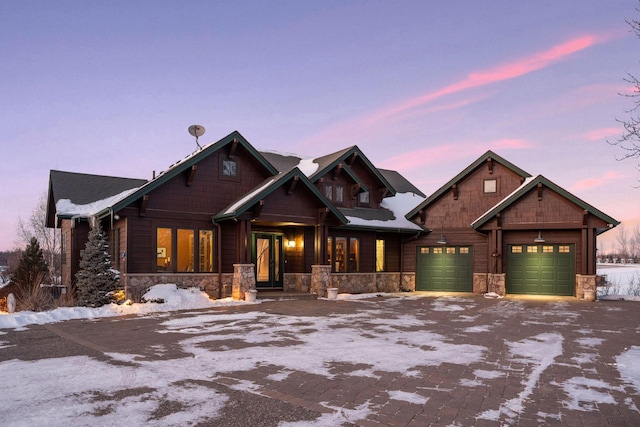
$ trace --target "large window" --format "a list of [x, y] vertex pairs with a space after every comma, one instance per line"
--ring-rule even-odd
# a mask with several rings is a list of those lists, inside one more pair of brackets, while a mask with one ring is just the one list
[[359, 259], [360, 251], [358, 238], [336, 237], [329, 237], [327, 242], [328, 244], [328, 262], [332, 267], [332, 272], [359, 272]]
[[[180, 273], [197, 272], [214, 272], [214, 234], [212, 230], [177, 229], [167, 228], [157, 228], [156, 236], [157, 266], [157, 272], [176, 272]], [[199, 237], [196, 245], [196, 235]]]

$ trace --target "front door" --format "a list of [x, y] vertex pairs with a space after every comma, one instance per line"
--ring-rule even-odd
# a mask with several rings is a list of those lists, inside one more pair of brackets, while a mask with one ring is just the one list
[[256, 288], [262, 288], [275, 289], [283, 287], [283, 259], [282, 255], [283, 241], [283, 236], [280, 234], [264, 233], [253, 233], [252, 246], [252, 257], [255, 265], [256, 279]]

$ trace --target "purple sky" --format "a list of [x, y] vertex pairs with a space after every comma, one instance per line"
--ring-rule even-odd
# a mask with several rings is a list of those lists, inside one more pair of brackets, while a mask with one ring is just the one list
[[[640, 42], [624, 21], [638, 18], [637, 0], [511, 1], [246, 1], [112, 1], [104, 2], [7, 0], [0, 2], [0, 133], [3, 165], [0, 171], [0, 251], [15, 248], [17, 218], [27, 219], [47, 187], [50, 169], [147, 179], [196, 149], [186, 127], [196, 123], [207, 127], [201, 143], [213, 142], [238, 129], [255, 147], [315, 156], [357, 144], [376, 166], [398, 170], [429, 195], [490, 148], [534, 176], [541, 174], [632, 228], [640, 218], [640, 191], [635, 161], [616, 161], [623, 153], [605, 142], [618, 136], [622, 128], [616, 122], [632, 104], [618, 93], [630, 90], [623, 79], [628, 72], [640, 75]], [[605, 240], [613, 241], [616, 231], [611, 231]]]

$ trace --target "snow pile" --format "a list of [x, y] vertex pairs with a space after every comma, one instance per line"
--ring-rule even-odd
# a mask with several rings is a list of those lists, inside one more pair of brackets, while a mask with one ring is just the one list
[[31, 324], [43, 324], [75, 319], [88, 319], [119, 316], [133, 314], [142, 315], [157, 312], [207, 308], [212, 307], [247, 304], [245, 302], [228, 298], [216, 300], [211, 300], [206, 293], [194, 288], [180, 289], [174, 284], [161, 284], [151, 288], [143, 297], [145, 301], [164, 301], [160, 303], [129, 303], [121, 305], [111, 304], [97, 308], [79, 307], [63, 307], [44, 312], [23, 311], [10, 314], [0, 311], [0, 328], [19, 328]]

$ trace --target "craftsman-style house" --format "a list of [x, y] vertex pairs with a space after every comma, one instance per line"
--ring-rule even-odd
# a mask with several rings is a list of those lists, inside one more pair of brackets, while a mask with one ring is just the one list
[[109, 238], [113, 265], [119, 271], [127, 294], [135, 299], [153, 284], [166, 283], [200, 287], [212, 296], [241, 298], [249, 290], [303, 292], [324, 296], [328, 287], [351, 293], [432, 290], [514, 293], [537, 293], [581, 296], [595, 286], [595, 235], [619, 223], [542, 177], [535, 178], [493, 153], [488, 152], [428, 198], [397, 172], [376, 168], [357, 146], [315, 159], [258, 151], [236, 131], [217, 142], [203, 147], [149, 180], [131, 179], [51, 171], [46, 225], [62, 230], [62, 283], [72, 286], [90, 227], [99, 222]]

